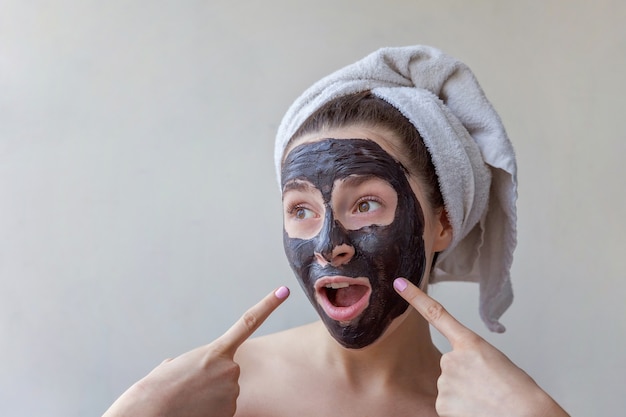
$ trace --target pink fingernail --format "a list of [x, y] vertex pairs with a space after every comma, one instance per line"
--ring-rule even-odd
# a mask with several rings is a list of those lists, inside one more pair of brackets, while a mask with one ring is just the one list
[[275, 296], [279, 299], [284, 299], [288, 296], [290, 292], [288, 288], [286, 286], [282, 286], [275, 291]]
[[407, 282], [403, 279], [402, 278], [399, 278], [395, 279], [393, 284], [395, 289], [399, 291], [399, 292], [403, 292], [407, 287], [408, 286]]

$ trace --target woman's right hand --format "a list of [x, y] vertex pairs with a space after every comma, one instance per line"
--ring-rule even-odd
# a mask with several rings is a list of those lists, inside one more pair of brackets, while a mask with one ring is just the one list
[[166, 360], [122, 394], [102, 417], [204, 416], [208, 414], [214, 417], [232, 417], [236, 409], [236, 401], [239, 394], [239, 366], [232, 360], [238, 348], [289, 295], [289, 290], [284, 286], [268, 295], [245, 313], [228, 331], [210, 344], [192, 350], [176, 358]]

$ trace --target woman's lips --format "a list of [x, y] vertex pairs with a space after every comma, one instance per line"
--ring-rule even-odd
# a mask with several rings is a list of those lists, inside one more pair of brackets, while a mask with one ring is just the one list
[[[329, 317], [334, 320], [344, 323], [351, 321], [360, 315], [368, 306], [371, 293], [371, 286], [369, 280], [363, 277], [353, 278], [342, 276], [326, 276], [317, 280], [315, 284], [316, 298], [318, 303]], [[355, 299], [351, 299], [349, 303], [342, 302], [338, 305], [329, 299], [329, 291], [341, 291], [347, 289], [359, 295]], [[360, 288], [348, 289], [352, 286], [359, 286]]]

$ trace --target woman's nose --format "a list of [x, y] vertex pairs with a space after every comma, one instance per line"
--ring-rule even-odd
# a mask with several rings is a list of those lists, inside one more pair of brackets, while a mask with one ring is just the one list
[[321, 266], [326, 266], [329, 262], [332, 266], [337, 267], [346, 264], [351, 260], [355, 253], [354, 247], [350, 245], [344, 243], [333, 247], [331, 251], [315, 252], [315, 256], [317, 260]]
[[347, 232], [341, 223], [334, 219], [331, 211], [329, 209], [326, 214], [326, 218], [320, 234], [318, 236], [318, 243], [314, 252], [316, 259], [323, 267], [329, 263], [335, 267], [343, 265], [349, 262], [355, 254], [355, 250], [351, 243]]

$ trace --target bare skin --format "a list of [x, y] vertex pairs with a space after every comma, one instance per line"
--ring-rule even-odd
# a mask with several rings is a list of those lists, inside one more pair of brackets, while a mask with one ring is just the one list
[[[435, 403], [437, 393], [436, 382], [440, 373], [439, 360], [441, 355], [431, 343], [427, 323], [411, 308], [401, 317], [402, 323], [375, 343], [361, 350], [351, 350], [343, 348], [330, 336], [321, 321], [273, 335], [250, 340], [240, 347], [235, 358], [242, 370], [239, 382], [241, 388], [236, 416], [326, 416], [339, 415], [347, 417], [380, 416], [436, 416]], [[404, 332], [403, 328], [413, 328], [417, 332]], [[259, 361], [257, 357], [265, 357], [265, 361]]]

